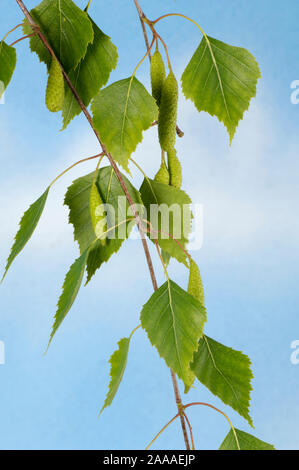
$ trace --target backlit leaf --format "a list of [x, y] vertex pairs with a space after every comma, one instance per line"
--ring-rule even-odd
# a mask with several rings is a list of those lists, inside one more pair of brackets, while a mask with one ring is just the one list
[[168, 366], [183, 380], [186, 385], [190, 386], [190, 363], [192, 360], [194, 352], [198, 350], [198, 340], [202, 337], [206, 314], [205, 308], [192, 296], [178, 286], [175, 282], [168, 280], [155, 292], [144, 306], [141, 313], [141, 324], [147, 333], [151, 343], [156, 347], [160, 355], [165, 361]]
[[142, 84], [135, 77], [118, 81], [100, 91], [92, 103], [93, 121], [102, 141], [117, 162], [126, 170], [128, 170], [128, 163], [130, 155], [134, 152], [137, 146], [142, 140], [142, 132], [149, 128], [158, 115], [158, 109], [154, 98], [150, 95]]
[[231, 142], [239, 122], [243, 117], [244, 112], [248, 109], [250, 101], [256, 94], [257, 80], [261, 76], [258, 64], [253, 56], [245, 49], [229, 45], [210, 37], [204, 37], [184, 72], [182, 76], [182, 86], [185, 97], [191, 99], [194, 103], [198, 111], [205, 111], [212, 115], [217, 117], [226, 127], [230, 137]]
[[106, 397], [104, 404], [100, 412], [100, 415], [105, 408], [111, 405], [114, 398], [117, 392], [123, 377], [127, 362], [130, 341], [131, 337], [121, 339], [118, 343], [118, 349], [114, 352], [109, 361], [111, 365], [110, 375], [111, 379], [109, 385], [109, 390]]
[[235, 428], [236, 436], [232, 430], [230, 430], [220, 447], [219, 450], [246, 450], [251, 451], [255, 450], [266, 451], [275, 450], [274, 446], [263, 441], [243, 431], [241, 431]]
[[[118, 57], [117, 50], [108, 36], [103, 33], [94, 22], [90, 19], [92, 23], [94, 34], [94, 38], [93, 42], [89, 44], [86, 54], [77, 67], [68, 74], [71, 81], [86, 107], [89, 105], [92, 99], [107, 82], [111, 72], [116, 66]], [[76, 115], [80, 114], [81, 109], [71, 91], [67, 86], [65, 100], [63, 108], [63, 128], [65, 129], [69, 123]]]
[[[38, 6], [31, 10], [30, 14], [39, 27], [54, 51], [56, 56], [68, 73], [72, 68], [76, 68], [80, 61], [86, 54], [88, 45], [94, 40], [93, 28], [87, 14], [83, 11], [71, 0], [43, 0]], [[30, 46], [32, 51], [37, 53], [40, 60], [46, 63], [49, 68], [51, 61], [51, 56], [38, 36], [37, 35], [30, 38]], [[24, 24], [24, 32], [27, 34], [32, 30], [26, 21]]]
[[16, 235], [15, 240], [13, 245], [9, 256], [7, 262], [4, 275], [2, 279], [3, 280], [10, 266], [18, 254], [20, 253], [31, 237], [39, 221], [46, 203], [47, 198], [50, 188], [48, 188], [39, 199], [32, 204], [29, 208], [24, 214], [20, 222], [20, 227]]
[[7, 87], [12, 77], [16, 64], [16, 48], [9, 46], [2, 40], [0, 43], [0, 100], [3, 93]]
[[147, 212], [147, 220], [152, 224], [152, 231], [150, 238], [153, 242], [156, 238], [161, 248], [171, 256], [175, 257], [178, 261], [184, 263], [187, 267], [186, 254], [183, 250], [188, 242], [188, 237], [191, 231], [192, 216], [190, 206], [191, 201], [188, 195], [182, 190], [158, 182], [150, 179], [144, 179], [143, 183], [140, 189], [141, 197]]
[[223, 345], [204, 335], [200, 340], [198, 351], [195, 353], [191, 368], [200, 382], [208, 388], [212, 393], [220, 398], [225, 404], [230, 406], [248, 421], [252, 427], [252, 420], [249, 415], [251, 384], [251, 380], [253, 377], [250, 367], [251, 363], [248, 357], [241, 352], [232, 349]]

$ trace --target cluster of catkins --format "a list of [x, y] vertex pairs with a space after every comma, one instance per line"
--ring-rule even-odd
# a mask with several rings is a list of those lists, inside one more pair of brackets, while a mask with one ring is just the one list
[[[156, 181], [181, 189], [182, 175], [181, 165], [178, 159], [175, 147], [177, 118], [178, 96], [178, 83], [171, 69], [167, 77], [163, 60], [161, 54], [157, 48], [151, 60], [151, 74], [152, 94], [156, 101], [159, 108], [158, 129], [160, 145], [162, 150], [162, 160], [160, 168], [155, 177]], [[164, 157], [167, 152], [167, 165]]]
[[[151, 76], [152, 94], [156, 101], [159, 108], [158, 128], [159, 140], [162, 151], [162, 159], [160, 168], [155, 177], [155, 181], [180, 189], [182, 184], [182, 169], [175, 147], [177, 123], [178, 93], [178, 83], [171, 69], [167, 77], [163, 60], [161, 54], [157, 48], [151, 60]], [[190, 272], [189, 277], [188, 292], [192, 295], [204, 305], [204, 293], [199, 268], [191, 257], [189, 259], [190, 267], [189, 265]], [[165, 263], [169, 262], [169, 256], [164, 251], [162, 253]], [[165, 159], [165, 152], [167, 155], [167, 165]]]

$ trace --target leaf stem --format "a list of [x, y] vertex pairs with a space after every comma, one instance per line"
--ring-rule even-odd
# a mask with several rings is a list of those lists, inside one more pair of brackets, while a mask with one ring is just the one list
[[161, 434], [165, 431], [168, 426], [178, 418], [180, 414], [178, 413], [164, 426], [163, 427], [157, 434], [154, 438], [146, 448], [145, 450], [148, 450]]
[[183, 412], [183, 415], [186, 421], [189, 428], [190, 435], [191, 439], [192, 446], [192, 450], [195, 450], [194, 438], [193, 435], [192, 427], [188, 418], [185, 412]]
[[87, 161], [105, 156], [105, 154], [103, 151], [102, 153], [86, 158], [83, 159], [73, 164], [61, 173], [50, 183], [50, 187], [61, 177], [65, 174], [70, 170], [79, 164]]
[[16, 30], [18, 28], [23, 26], [23, 24], [18, 24], [18, 25], [14, 27], [14, 28], [9, 31], [8, 31], [4, 37], [1, 42], [5, 41], [5, 40], [8, 36], [10, 34]]
[[183, 405], [184, 410], [185, 409], [191, 406], [195, 406], [199, 405], [209, 407], [221, 414], [226, 418], [231, 428], [234, 435], [235, 440], [239, 451], [240, 449], [241, 451], [238, 438], [234, 427], [232, 423], [228, 417], [224, 412], [212, 405], [207, 403], [201, 402], [194, 402], [186, 405]]
[[88, 13], [89, 8], [91, 4], [91, 1], [93, 0], [89, 0], [89, 1], [85, 9], [85, 12]]
[[165, 14], [153, 21], [150, 21], [150, 24], [154, 25], [164, 18], [175, 16], [181, 17], [191, 22], [200, 30], [203, 35], [203, 36], [207, 37], [206, 34], [202, 28], [196, 21], [189, 17], [185, 15], [177, 13], [172, 13], [168, 14]]
[[10, 44], [10, 48], [11, 47], [24, 40], [28, 38], [30, 38], [36, 35], [36, 33], [31, 33], [33, 34], [26, 35], [22, 37]]

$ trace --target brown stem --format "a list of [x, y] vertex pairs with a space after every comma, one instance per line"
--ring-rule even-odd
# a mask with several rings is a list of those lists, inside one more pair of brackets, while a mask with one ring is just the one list
[[[175, 398], [179, 413], [180, 417], [181, 425], [185, 443], [186, 449], [190, 451], [190, 445], [187, 431], [186, 427], [186, 423], [183, 414], [182, 402], [179, 390], [176, 376], [171, 369], [171, 376], [174, 392]], [[147, 50], [149, 49], [149, 42], [147, 34], [145, 27], [144, 22], [145, 15], [140, 6], [138, 0], [134, 0], [135, 5], [137, 9], [139, 17], [141, 22]], [[179, 129], [178, 135], [182, 136], [183, 134], [181, 130]]]
[[[141, 8], [138, 0], [134, 0], [135, 5], [138, 12], [138, 13], [142, 28], [147, 50], [149, 50], [149, 41], [147, 33], [145, 26], [144, 19], [146, 19], [146, 17], [144, 13]], [[182, 138], [184, 136], [184, 132], [180, 129], [178, 125], [176, 126], [176, 130], [178, 137]], [[151, 55], [149, 52], [148, 57], [149, 55], [149, 60], [151, 63]]]
[[[157, 291], [158, 287], [153, 267], [153, 265], [144, 233], [142, 229], [142, 222], [136, 209], [134, 203], [113, 157], [107, 151], [99, 136], [98, 132], [95, 128], [90, 114], [62, 66], [58, 60], [66, 82], [83, 112], [99, 142], [103, 152], [105, 153], [117, 177], [131, 208], [135, 218], [141, 237], [144, 250], [154, 289]], [[27, 19], [33, 30], [37, 33], [44, 45], [51, 55], [57, 59], [53, 50], [47, 40], [44, 36], [40, 29], [35, 23], [28, 10], [22, 0], [16, 0], [23, 13]]]
[[30, 38], [34, 36], [35, 36], [36, 33], [31, 33], [33, 34], [26, 35], [22, 37], [10, 44], [10, 47], [12, 47], [18, 43], [28, 38]]
[[[154, 290], [158, 290], [158, 286], [154, 271], [153, 265], [148, 246], [143, 229], [142, 228], [143, 224], [137, 211], [136, 210], [134, 203], [118, 168], [111, 154], [107, 152], [106, 148], [102, 142], [98, 133], [93, 123], [92, 118], [81, 98], [77, 92], [60, 62], [59, 63], [66, 82], [83, 112], [91, 127], [103, 151], [106, 155], [118, 179], [134, 215], [138, 227], [142, 242]], [[16, 0], [24, 15], [27, 19], [33, 30], [33, 31], [37, 33], [44, 45], [51, 55], [57, 59], [55, 53], [39, 28], [35, 23], [28, 10], [22, 0]], [[175, 374], [171, 371], [173, 384], [175, 392], [176, 402], [182, 405]], [[180, 412], [181, 423], [187, 450], [190, 449], [188, 437], [184, 418]], [[134, 0], [136, 5], [138, 2]]]
[[190, 435], [191, 439], [192, 446], [192, 450], [195, 450], [195, 446], [194, 441], [193, 432], [191, 424], [185, 412], [183, 412], [183, 415], [186, 421], [189, 428]]

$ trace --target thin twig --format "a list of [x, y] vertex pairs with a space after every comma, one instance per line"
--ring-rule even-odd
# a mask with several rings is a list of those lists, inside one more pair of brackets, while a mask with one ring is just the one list
[[[64, 69], [60, 61], [58, 61], [67, 84], [74, 96], [91, 127], [103, 151], [106, 155], [117, 177], [126, 197], [136, 220], [137, 226], [140, 233], [143, 246], [153, 286], [154, 290], [158, 290], [158, 286], [149, 249], [142, 226], [142, 222], [129, 192], [116, 163], [110, 153], [106, 149], [105, 145], [103, 144], [95, 127], [91, 116]], [[35, 23], [24, 3], [22, 0], [16, 0], [24, 15], [27, 19], [32, 28], [38, 35], [49, 53], [58, 60], [52, 48], [38, 26]], [[177, 403], [181, 404], [181, 398], [179, 392], [178, 387], [174, 373], [171, 370], [172, 379]], [[185, 441], [187, 449], [190, 449], [188, 437], [184, 419], [180, 413], [181, 422]], [[137, 1], [138, 0], [134, 0], [136, 5]]]
[[179, 417], [179, 413], [177, 413], [165, 426], [161, 429], [150, 443], [146, 448], [146, 450], [148, 450], [156, 440], [164, 431], [172, 422], [174, 422], [177, 417]]
[[[130, 207], [134, 215], [140, 233], [143, 246], [154, 290], [158, 290], [158, 287], [155, 275], [152, 261], [147, 243], [144, 232], [141, 228], [142, 223], [134, 203], [116, 163], [110, 153], [108, 153], [105, 146], [102, 142], [98, 133], [94, 125], [90, 114], [65, 71], [60, 61], [58, 61], [67, 84], [74, 96], [91, 127], [103, 151], [106, 155], [117, 177], [127, 199]], [[35, 23], [24, 3], [22, 0], [16, 0], [17, 4], [18, 4], [33, 30], [36, 31], [44, 45], [51, 55], [58, 60], [52, 48], [38, 26]]]
[[[190, 445], [184, 417], [182, 413], [182, 402], [179, 390], [176, 376], [171, 369], [171, 376], [173, 387], [175, 398], [179, 412], [180, 420], [186, 448], [188, 450], [190, 450]], [[145, 28], [144, 21], [145, 15], [140, 6], [138, 0], [134, 0], [135, 5], [137, 9], [142, 26], [143, 31], [147, 50], [149, 50], [149, 43], [147, 33]], [[180, 129], [178, 135], [183, 134]]]
[[[142, 28], [145, 42], [147, 50], [149, 50], [149, 41], [145, 25], [144, 19], [147, 19], [146, 16], [142, 10], [138, 1], [139, 0], [134, 0], [135, 5], [138, 12], [138, 13]], [[184, 132], [180, 129], [178, 125], [176, 126], [176, 130], [178, 137], [182, 138], [184, 136]], [[149, 52], [148, 58], [149, 56], [149, 60], [151, 63], [151, 55]]]
[[36, 33], [31, 33], [33, 34], [26, 35], [22, 37], [10, 44], [10, 48], [11, 47], [24, 40], [28, 38], [30, 38], [36, 35]]
[[50, 186], [52, 186], [56, 181], [70, 170], [81, 163], [89, 161], [94, 159], [99, 158], [105, 155], [103, 152], [102, 153], [86, 158], [80, 160], [70, 166], [56, 177], [51, 183]]
[[194, 441], [193, 432], [191, 424], [185, 412], [183, 412], [183, 415], [186, 421], [189, 428], [190, 435], [191, 439], [192, 446], [192, 450], [195, 450], [195, 446]]
[[203, 402], [195, 402], [184, 405], [183, 404], [183, 409], [185, 409], [192, 406], [196, 406], [199, 405], [208, 407], [216, 411], [224, 416], [228, 422], [231, 428], [234, 435], [234, 436], [238, 450], [241, 450], [240, 447], [239, 441], [234, 427], [228, 416], [222, 411], [216, 407], [210, 404]]

